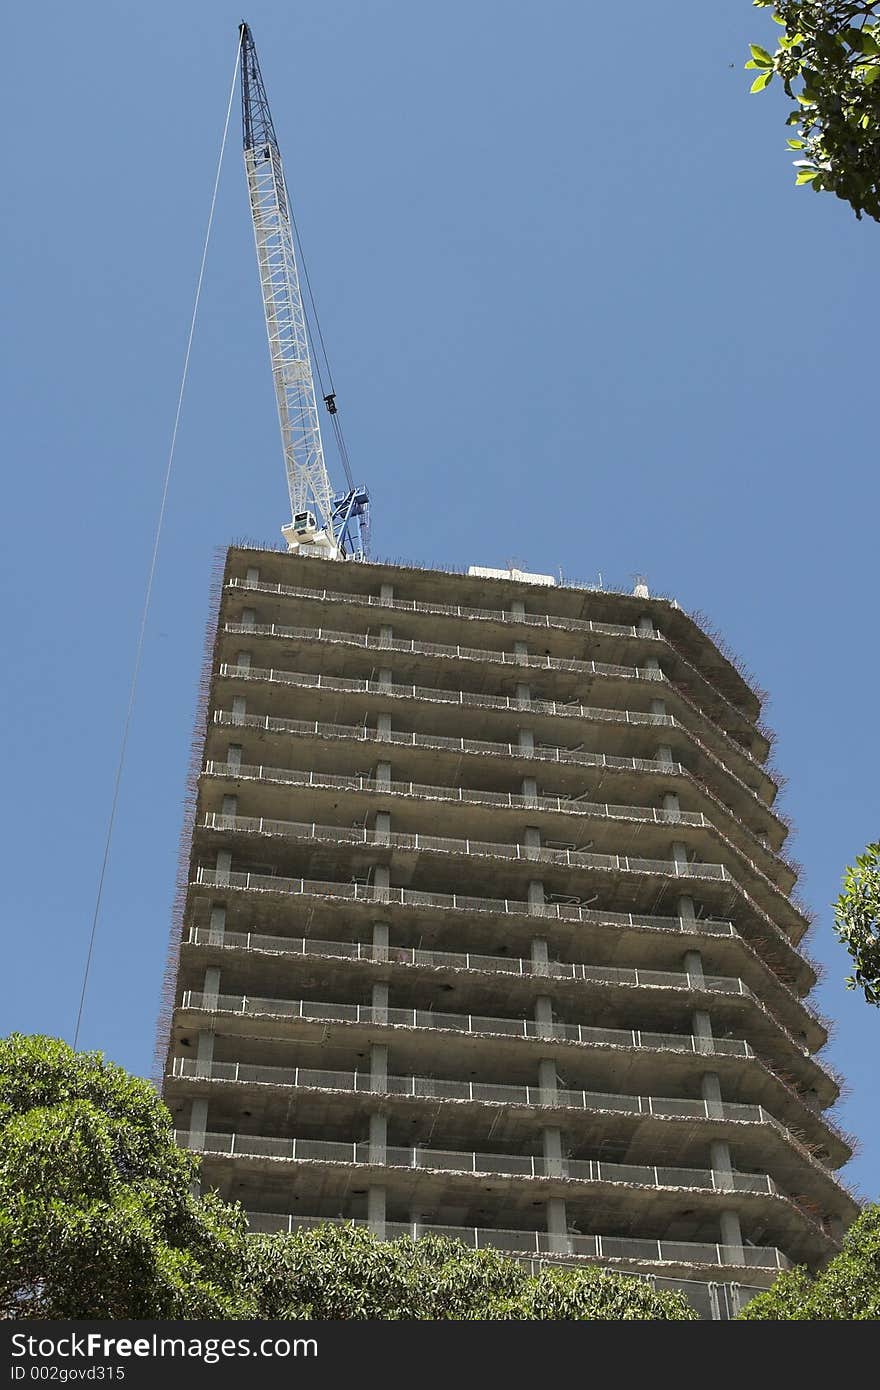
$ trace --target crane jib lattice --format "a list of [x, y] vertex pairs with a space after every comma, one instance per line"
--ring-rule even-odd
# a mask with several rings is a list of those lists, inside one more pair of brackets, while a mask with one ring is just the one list
[[296, 228], [290, 207], [280, 151], [253, 41], [248, 25], [241, 26], [241, 80], [244, 157], [271, 363], [291, 508], [291, 522], [281, 529], [290, 549], [333, 558], [364, 558], [368, 537], [369, 497], [366, 489], [353, 485], [338, 424], [335, 392], [331, 388], [323, 397], [336, 431], [349, 488], [337, 493], [332, 487], [325, 461], [310, 345], [310, 328], [301, 286], [296, 247]]

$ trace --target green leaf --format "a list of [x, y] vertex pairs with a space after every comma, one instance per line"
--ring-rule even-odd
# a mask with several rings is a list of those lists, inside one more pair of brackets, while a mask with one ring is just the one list
[[874, 37], [866, 31], [853, 28], [844, 31], [842, 36], [851, 49], [866, 56], [873, 56], [880, 50]]
[[801, 169], [796, 176], [796, 185], [801, 185], [810, 182], [816, 178], [820, 171], [817, 169]]
[[758, 45], [750, 44], [750, 52], [757, 65], [764, 67], [769, 67], [773, 65], [773, 58], [765, 49]]
[[772, 71], [762, 73], [751, 83], [750, 92], [752, 93], [763, 90], [769, 85], [774, 75]]
[[789, 148], [795, 150], [803, 149], [805, 146], [805, 141], [794, 139], [788, 139], [786, 143]]
[[880, 76], [880, 65], [874, 65], [864, 69], [864, 74], [863, 81], [865, 86], [871, 86]]

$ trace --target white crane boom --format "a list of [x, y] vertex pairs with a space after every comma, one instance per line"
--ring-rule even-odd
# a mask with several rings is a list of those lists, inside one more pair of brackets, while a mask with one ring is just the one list
[[[308, 328], [297, 263], [293, 225], [282, 162], [253, 40], [248, 25], [241, 25], [241, 82], [245, 166], [291, 509], [291, 521], [281, 529], [290, 549], [332, 558], [363, 556], [368, 498], [363, 488], [335, 496], [325, 463], [310, 351]], [[336, 409], [333, 395], [325, 398], [332, 414]]]

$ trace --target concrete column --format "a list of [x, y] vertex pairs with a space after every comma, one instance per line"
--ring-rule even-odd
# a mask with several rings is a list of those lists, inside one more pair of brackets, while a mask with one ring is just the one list
[[666, 793], [663, 797], [663, 810], [667, 819], [670, 821], [675, 822], [679, 820], [681, 815], [681, 809], [678, 795], [674, 793]]
[[652, 699], [650, 703], [650, 711], [652, 715], [665, 717], [667, 713], [667, 709], [665, 700], [659, 699]]
[[242, 696], [234, 696], [232, 704], [232, 713], [235, 719], [240, 718], [246, 715], [246, 699]]
[[214, 945], [222, 944], [225, 932], [226, 914], [226, 905], [212, 905], [210, 910], [209, 929], [209, 944]]
[[372, 937], [373, 959], [388, 960], [388, 954], [390, 929], [388, 921], [377, 920], [372, 923]]
[[200, 1075], [209, 1076], [213, 1059], [215, 1035], [212, 1029], [201, 1029], [197, 1036], [197, 1048], [196, 1059]]
[[392, 779], [392, 770], [391, 763], [386, 761], [380, 761], [376, 763], [375, 779], [377, 786], [384, 787], [390, 787]]
[[204, 1007], [216, 1010], [218, 997], [220, 992], [220, 967], [212, 966], [205, 969], [203, 988], [203, 999]]
[[378, 675], [378, 682], [381, 688], [390, 689], [393, 684], [393, 672], [391, 668], [380, 668]]
[[[694, 901], [692, 897], [688, 895], [681, 895], [677, 901], [677, 912], [684, 925], [685, 930], [689, 929], [696, 930], [696, 911]], [[688, 928], [688, 923], [694, 923], [693, 927]]]
[[729, 1145], [723, 1141], [713, 1141], [710, 1145], [710, 1161], [713, 1178], [716, 1188], [729, 1190], [733, 1188], [733, 1176], [734, 1168]]
[[725, 1248], [723, 1254], [724, 1263], [737, 1265], [745, 1264], [741, 1227], [738, 1212], [729, 1210], [721, 1212], [720, 1219], [720, 1226], [721, 1244]]
[[[197, 1037], [196, 1064], [199, 1076], [210, 1078], [214, 1053], [215, 1033], [212, 1029], [208, 1028], [199, 1030]], [[213, 984], [213, 990], [214, 1004], [207, 1002], [207, 1007], [216, 1007], [217, 990], [219, 989], [219, 969], [214, 972], [216, 976], [216, 982], [208, 980], [208, 971], [206, 975], [204, 993], [211, 993], [210, 985]], [[207, 1114], [207, 1101], [193, 1102], [194, 1106], [199, 1103], [203, 1104]], [[201, 1127], [204, 1132], [205, 1126], [204, 1122]]]
[[247, 568], [246, 577], [246, 586], [253, 586], [259, 584], [260, 580], [260, 571], [258, 567], [252, 566]]
[[640, 635], [653, 636], [654, 632], [653, 619], [648, 615], [641, 615], [638, 620], [637, 628]]
[[232, 856], [231, 852], [227, 850], [218, 850], [216, 857], [216, 883], [221, 886], [228, 885], [231, 870]]
[[382, 583], [380, 587], [380, 603], [392, 603], [394, 599], [394, 588], [392, 584], [388, 583]]
[[251, 653], [248, 651], [239, 651], [236, 656], [236, 664], [240, 669], [249, 670], [251, 666]]
[[245, 607], [242, 611], [241, 620], [242, 627], [247, 630], [253, 630], [256, 622], [256, 613], [254, 609]]
[[384, 1044], [371, 1043], [369, 1056], [370, 1062], [370, 1090], [379, 1093], [387, 1093], [388, 1073], [388, 1047]]
[[[552, 1001], [550, 996], [537, 996], [535, 1002], [535, 1020], [540, 1025], [545, 1025], [539, 1030], [546, 1036], [553, 1036], [553, 1014]], [[528, 895], [529, 913], [541, 914], [544, 906], [544, 886], [542, 881], [533, 881], [529, 883]], [[540, 939], [532, 942], [532, 959], [538, 963], [546, 965], [549, 959], [549, 952], [546, 940]]]
[[548, 1244], [552, 1253], [567, 1253], [569, 1249], [567, 1226], [566, 1204], [563, 1198], [550, 1198], [547, 1203], [547, 1230], [549, 1238]]
[[389, 846], [391, 842], [391, 817], [389, 813], [379, 812], [375, 818], [375, 844]]
[[528, 650], [527, 643], [520, 641], [514, 641], [514, 653], [519, 664], [527, 665]]
[[527, 708], [531, 702], [531, 692], [529, 684], [518, 683], [516, 687], [516, 700], [518, 705], [523, 708]]
[[672, 859], [678, 873], [686, 875], [687, 865], [689, 864], [687, 846], [681, 842], [673, 842], [671, 847]]
[[556, 1103], [558, 1092], [558, 1080], [556, 1060], [552, 1058], [540, 1059], [538, 1066], [538, 1083], [541, 1095], [541, 1103], [547, 1105]]
[[392, 731], [390, 714], [382, 713], [377, 714], [377, 734], [380, 739], [385, 739], [390, 738]]
[[390, 645], [393, 639], [393, 630], [391, 625], [380, 625], [379, 636], [380, 646], [385, 647]]
[[538, 795], [537, 784], [537, 779], [533, 777], [526, 777], [522, 779], [521, 788], [521, 794], [523, 798], [530, 802], [537, 802]]
[[223, 817], [227, 817], [233, 819], [237, 816], [238, 810], [238, 796], [233, 794], [231, 795], [224, 795], [222, 801], [221, 813]]
[[380, 1113], [374, 1113], [369, 1116], [369, 1163], [374, 1164], [384, 1164], [386, 1160], [387, 1138], [387, 1117]]
[[190, 1118], [189, 1135], [189, 1148], [199, 1150], [204, 1148], [205, 1137], [208, 1121], [208, 1101], [204, 1099], [197, 1099], [192, 1102]]
[[661, 672], [661, 668], [659, 660], [654, 656], [647, 656], [641, 669], [644, 672]]
[[386, 1191], [384, 1186], [372, 1185], [368, 1189], [368, 1224], [370, 1231], [378, 1238], [384, 1241], [385, 1235], [386, 1213]]
[[719, 1076], [715, 1073], [707, 1072], [701, 1076], [701, 1095], [707, 1105], [708, 1116], [712, 1118], [723, 1118], [723, 1106]]
[[710, 1017], [709, 1013], [703, 1010], [694, 1010], [692, 1017], [692, 1030], [695, 1041], [696, 1050], [705, 1053], [710, 1053], [714, 1052], [713, 1036]]
[[381, 902], [387, 902], [389, 899], [390, 871], [388, 867], [383, 865], [376, 865], [373, 870], [373, 895], [375, 900]]
[[389, 992], [389, 987], [387, 983], [375, 983], [372, 987], [371, 1003], [372, 1007], [372, 1022], [380, 1024], [388, 1022]]
[[533, 974], [540, 975], [548, 975], [549, 951], [548, 942], [543, 939], [533, 939], [531, 943], [531, 959]]
[[564, 1170], [562, 1131], [556, 1127], [545, 1127], [542, 1131], [542, 1140], [545, 1176], [563, 1176]]
[[554, 1028], [552, 998], [542, 995], [535, 998], [535, 1020], [538, 1026], [537, 1032], [541, 1036], [552, 1037]]
[[670, 767], [674, 765], [675, 761], [671, 747], [667, 745], [658, 745], [656, 753], [656, 761], [663, 766]]
[[230, 743], [227, 747], [227, 756], [226, 760], [229, 768], [234, 771], [240, 771], [242, 755], [242, 745]]
[[700, 952], [693, 950], [684, 953], [683, 962], [689, 985], [693, 988], [703, 989], [705, 985], [702, 957]]
[[380, 865], [375, 865], [373, 872], [373, 879], [374, 897], [376, 901], [383, 901], [387, 902], [389, 896], [388, 891], [390, 884], [390, 871], [386, 866]]
[[521, 600], [514, 600], [511, 602], [510, 613], [512, 617], [517, 618], [525, 616], [525, 603]]
[[537, 858], [533, 851], [540, 850], [541, 846], [541, 833], [539, 828], [533, 826], [524, 828], [523, 845], [527, 858]]
[[535, 749], [534, 731], [521, 729], [518, 732], [518, 745], [520, 751], [529, 754], [534, 753]]

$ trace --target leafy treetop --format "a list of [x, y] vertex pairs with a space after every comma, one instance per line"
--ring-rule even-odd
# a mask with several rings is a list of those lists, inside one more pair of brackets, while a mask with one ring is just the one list
[[212, 1319], [237, 1317], [346, 1319], [691, 1320], [696, 1316], [680, 1294], [655, 1293], [645, 1282], [596, 1269], [546, 1269], [534, 1277], [515, 1261], [494, 1250], [473, 1251], [456, 1242], [434, 1238], [383, 1242], [363, 1228], [328, 1226], [284, 1236], [246, 1236], [244, 1215], [214, 1194], [194, 1195], [199, 1160], [175, 1145], [170, 1114], [150, 1085], [93, 1053], [77, 1053], [58, 1039], [13, 1035], [0, 1042], [0, 1318]]
[[654, 1292], [646, 1282], [595, 1268], [578, 1269], [546, 1267], [534, 1277], [519, 1263], [492, 1249], [472, 1250], [455, 1241], [435, 1236], [382, 1242], [364, 1227], [328, 1225], [287, 1235], [255, 1237], [249, 1242], [248, 1273], [250, 1292], [266, 1319], [496, 1320], [695, 1320], [697, 1316], [681, 1294]]
[[770, 1290], [753, 1298], [739, 1315], [742, 1320], [880, 1320], [880, 1204], [866, 1208], [849, 1229], [844, 1239], [842, 1249], [817, 1276], [813, 1277], [802, 1267], [783, 1272], [776, 1280]]
[[170, 1114], [148, 1082], [132, 1077], [97, 1053], [77, 1053], [59, 1039], [15, 1034], [0, 1041], [0, 1318], [215, 1318], [250, 1315], [254, 1306], [241, 1296], [239, 1271], [244, 1257], [245, 1217], [213, 1195], [193, 1195], [198, 1162], [175, 1144]]
[[868, 1003], [880, 1006], [880, 841], [867, 846], [866, 850], [845, 872], [842, 892], [835, 905], [835, 929], [840, 940], [848, 949], [856, 967], [854, 974], [846, 981], [849, 989], [861, 988]]

